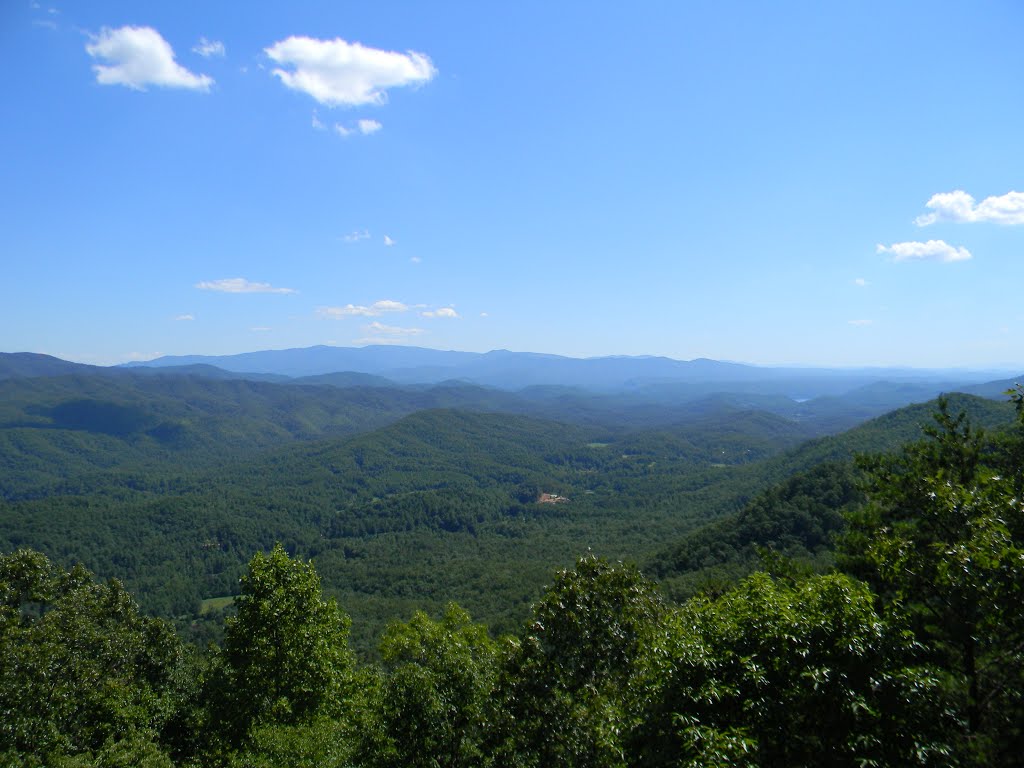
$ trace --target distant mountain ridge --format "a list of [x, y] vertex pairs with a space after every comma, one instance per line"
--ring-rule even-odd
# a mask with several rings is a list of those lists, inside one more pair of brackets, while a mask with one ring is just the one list
[[[715, 573], [735, 574], [755, 562], [757, 544], [776, 544], [818, 558], [836, 518], [818, 499], [831, 491], [833, 474], [788, 481], [826, 462], [844, 464], [853, 452], [892, 449], [929, 422], [935, 392], [967, 388], [960, 372], [840, 371], [805, 371], [654, 358], [575, 359], [501, 352], [481, 355], [414, 350], [409, 357], [390, 349], [368, 350], [389, 376], [351, 370], [294, 377], [274, 370], [254, 371], [259, 355], [242, 356], [236, 373], [197, 359], [176, 358], [152, 366], [86, 367], [42, 355], [0, 355], [0, 551], [30, 544], [65, 558], [85, 559], [98, 573], [127, 579], [152, 611], [168, 616], [191, 616], [202, 599], [232, 594], [250, 552], [281, 541], [304, 557], [316, 557], [328, 586], [352, 611], [365, 649], [392, 618], [444, 595], [505, 628], [520, 620], [553, 564], [567, 563], [584, 546], [613, 558], [636, 558], [653, 566], [673, 593], [685, 592]], [[1011, 422], [1014, 408], [1001, 395], [1010, 380], [1003, 378], [976, 386], [1001, 401], [951, 395], [952, 410], [968, 410], [974, 423], [988, 428]], [[769, 515], [763, 502], [745, 508], [752, 496], [777, 483], [790, 483], [769, 496], [786, 514]], [[409, 383], [396, 382], [393, 367], [411, 361], [425, 364], [405, 369]], [[498, 370], [505, 388], [473, 381]], [[672, 370], [695, 374], [688, 380], [646, 375]], [[543, 493], [571, 500], [559, 505], [537, 504]], [[435, 383], [415, 381], [425, 370], [446, 378]], [[334, 349], [312, 350], [329, 362]]]
[[707, 384], [730, 385], [729, 391], [746, 391], [803, 398], [834, 395], [883, 380], [895, 382], [936, 382], [964, 386], [1006, 377], [1009, 371], [939, 371], [893, 368], [848, 369], [764, 367], [700, 358], [688, 361], [654, 356], [619, 356], [576, 358], [548, 354], [495, 350], [485, 353], [434, 350], [410, 346], [379, 345], [363, 347], [335, 347], [325, 346], [253, 352], [222, 356], [168, 356], [124, 366], [154, 368], [211, 365], [230, 372], [305, 377], [342, 372], [362, 373], [386, 378], [401, 384], [435, 384], [452, 379], [505, 389], [518, 389], [538, 385], [558, 384], [608, 392], [655, 386], [687, 385], [708, 392]]
[[[940, 394], [961, 391], [1000, 400], [1017, 379], [982, 371], [918, 371], [903, 369], [822, 369], [766, 368], [708, 360], [678, 361], [667, 358], [621, 356], [583, 359], [500, 350], [487, 353], [445, 352], [413, 347], [380, 346], [359, 348], [321, 347], [248, 353], [221, 357], [166, 357], [143, 363], [109, 367], [85, 365], [33, 353], [0, 353], [0, 382], [63, 377], [120, 381], [131, 387], [173, 379], [266, 383], [288, 388], [366, 390], [355, 398], [368, 397], [391, 416], [425, 407], [449, 407], [533, 415], [559, 421], [627, 427], [679, 424], [713, 411], [766, 411], [803, 425], [809, 436], [841, 431], [890, 410], [932, 399]], [[309, 393], [275, 394], [297, 404], [322, 397]], [[31, 387], [41, 392], [47, 388], [40, 383]]]

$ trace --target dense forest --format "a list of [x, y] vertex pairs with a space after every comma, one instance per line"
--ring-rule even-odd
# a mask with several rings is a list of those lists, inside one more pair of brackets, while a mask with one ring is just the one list
[[56, 373], [51, 376], [7, 379], [0, 409], [0, 481], [0, 755], [10, 765], [509, 765], [995, 765], [1015, 762], [1024, 726], [1021, 602], [1024, 591], [1024, 417], [1019, 389], [1009, 404], [960, 394], [897, 410], [841, 433], [729, 397], [704, 398], [656, 418], [652, 404], [617, 409], [578, 391], [527, 397], [472, 386], [398, 387], [358, 378], [298, 385], [201, 375]]
[[[891, 402], [881, 391], [905, 395], [906, 385], [859, 387], [844, 400], [829, 396], [798, 404], [788, 398], [724, 393], [682, 397], [676, 387], [656, 386], [654, 399], [627, 393], [614, 396], [563, 387], [536, 387], [514, 392], [461, 383], [402, 387], [361, 374], [269, 381], [269, 373], [242, 379], [216, 369], [90, 369], [39, 356], [0, 355], [0, 472], [0, 552], [31, 546], [66, 568], [81, 563], [99, 575], [120, 578], [147, 614], [171, 618], [181, 633], [200, 643], [219, 638], [224, 614], [251, 553], [280, 542], [292, 553], [315, 560], [327, 592], [353, 616], [352, 644], [362, 654], [376, 655], [376, 638], [391, 619], [420, 609], [436, 612], [453, 599], [498, 632], [514, 632], [555, 567], [567, 567], [587, 549], [612, 560], [636, 561], [676, 599], [687, 597], [719, 571], [733, 575], [749, 571], [753, 549], [745, 548], [746, 565], [708, 562], [697, 571], [676, 551], [706, 524], [737, 514], [772, 486], [825, 461], [848, 463], [855, 452], [889, 450], [914, 437], [929, 417], [930, 406], [905, 408], [841, 432], [864, 418], [864, 409]], [[1007, 403], [960, 395], [956, 403], [981, 425], [1008, 423], [1013, 415]]]

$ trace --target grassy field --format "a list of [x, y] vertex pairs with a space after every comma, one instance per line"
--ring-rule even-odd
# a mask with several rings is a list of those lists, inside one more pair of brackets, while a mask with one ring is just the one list
[[206, 615], [212, 612], [222, 610], [233, 604], [234, 600], [234, 596], [222, 596], [202, 600], [199, 613], [200, 616]]

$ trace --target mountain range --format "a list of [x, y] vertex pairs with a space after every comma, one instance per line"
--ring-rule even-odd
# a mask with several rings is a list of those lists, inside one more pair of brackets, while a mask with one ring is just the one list
[[[1001, 395], [1015, 383], [1005, 372], [762, 368], [731, 363], [619, 357], [587, 360], [499, 351], [481, 355], [395, 347], [351, 349], [318, 347], [215, 358], [169, 358], [121, 367], [88, 366], [30, 353], [0, 353], [0, 552], [30, 545], [65, 563], [83, 561], [100, 575], [124, 578], [148, 610], [192, 624], [210, 600], [230, 597], [250, 553], [281, 540], [291, 551], [315, 558], [327, 586], [356, 618], [354, 639], [365, 651], [387, 620], [453, 598], [499, 628], [513, 628], [551, 571], [589, 547], [609, 557], [639, 559], [678, 595], [700, 587], [706, 569], [733, 576], [752, 566], [767, 529], [782, 549], [815, 558], [827, 557], [827, 535], [837, 520], [830, 489], [850, 487], [841, 473], [801, 481], [797, 476], [829, 461], [847, 465], [855, 451], [890, 450], [919, 433], [939, 392], [968, 392], [956, 401], [980, 424], [998, 426], [1012, 420], [1012, 408]], [[774, 494], [745, 513], [760, 493]]]
[[704, 392], [711, 388], [779, 394], [801, 399], [837, 393], [882, 380], [907, 383], [960, 384], [979, 383], [1012, 375], [1017, 371], [920, 370], [901, 368], [842, 369], [756, 366], [705, 359], [683, 361], [657, 356], [616, 356], [585, 358], [496, 350], [485, 353], [446, 351], [395, 345], [376, 345], [356, 348], [323, 346], [253, 352], [222, 356], [167, 356], [144, 362], [129, 363], [127, 367], [160, 368], [205, 365], [240, 374], [267, 374], [297, 378], [340, 372], [363, 373], [383, 377], [400, 384], [431, 384], [455, 380], [515, 390], [534, 385], [557, 384], [597, 391], [618, 391], [665, 384]]

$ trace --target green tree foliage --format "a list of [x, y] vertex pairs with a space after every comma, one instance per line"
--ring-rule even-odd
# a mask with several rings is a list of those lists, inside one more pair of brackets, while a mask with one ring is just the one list
[[[945, 402], [925, 440], [890, 456], [865, 460], [867, 504], [849, 516], [840, 562], [851, 576], [812, 577], [803, 559], [820, 569], [831, 562], [830, 536], [844, 524], [838, 512], [863, 503], [847, 458], [854, 449], [890, 450], [931, 406], [904, 409], [852, 433], [758, 462], [797, 434], [775, 434], [778, 420], [752, 417], [631, 435], [517, 417], [426, 411], [372, 434], [281, 449], [256, 458], [242, 445], [272, 445], [279, 438], [231, 418], [185, 424], [192, 440], [214, 427], [235, 433], [202, 438], [203, 451], [185, 451], [167, 425], [184, 417], [170, 401], [208, 391], [214, 412], [228, 391], [178, 381], [164, 404], [99, 384], [91, 394], [63, 381], [41, 411], [26, 388], [20, 404], [0, 402], [0, 535], [0, 548], [38, 543], [63, 564], [85, 557], [110, 573], [131, 573], [148, 609], [187, 623], [200, 598], [235, 594], [251, 552], [276, 540], [284, 544], [252, 558], [223, 636], [224, 645], [193, 666], [166, 625], [143, 617], [117, 582], [100, 585], [81, 567], [65, 571], [38, 554], [21, 550], [0, 560], [0, 763], [63, 766], [167, 765], [170, 758], [217, 766], [468, 765], [532, 766], [813, 765], [1015, 764], [1024, 750], [1024, 508], [1024, 391], [1014, 394], [1021, 421], [1007, 434], [978, 433]], [[564, 572], [530, 609], [552, 564], [569, 563], [583, 541], [618, 558], [666, 552], [659, 571], [680, 596], [696, 569], [717, 569], [717, 592], [670, 610], [636, 569], [588, 555]], [[313, 565], [285, 552], [314, 556], [326, 582], [358, 618], [359, 648], [370, 655], [380, 627], [397, 614], [413, 618], [390, 626], [379, 645], [380, 667], [357, 667], [347, 649], [349, 622], [332, 600], [325, 600]], [[453, 598], [507, 632], [533, 613], [517, 639], [496, 643], [453, 604], [435, 620], [415, 609], [439, 610]], [[294, 441], [333, 428], [318, 415], [316, 429], [298, 423], [309, 399], [300, 394], [280, 415]], [[976, 423], [994, 426], [1012, 407], [963, 397]], [[236, 407], [277, 409], [274, 393], [239, 384]], [[562, 493], [570, 503], [537, 504], [539, 491]], [[773, 570], [735, 585], [760, 559]], [[205, 628], [220, 628], [224, 614], [211, 614]]]
[[333, 600], [323, 599], [319, 579], [311, 563], [290, 558], [281, 545], [276, 545], [269, 554], [257, 553], [250, 562], [248, 571], [241, 581], [241, 593], [235, 601], [238, 614], [227, 621], [219, 678], [215, 677], [213, 722], [227, 727], [229, 737], [243, 739], [253, 725], [266, 722], [290, 725], [306, 723], [321, 714], [338, 714], [341, 709], [344, 683], [353, 666], [347, 643], [350, 622]]
[[819, 571], [832, 563], [832, 538], [846, 526], [842, 512], [863, 503], [863, 496], [858, 488], [851, 463], [825, 462], [805, 472], [800, 472], [758, 494], [739, 511], [703, 526], [685, 537], [650, 563], [651, 572], [662, 579], [663, 587], [674, 597], [683, 599], [723, 581], [730, 585], [762, 567], [759, 552], [767, 548], [780, 555], [817, 566]]
[[964, 752], [980, 764], [1005, 764], [1022, 749], [1022, 684], [1024, 674], [1024, 506], [1020, 493], [1024, 466], [1005, 460], [1020, 455], [1023, 444], [1020, 429], [993, 441], [970, 426], [963, 413], [953, 416], [943, 400], [924, 441], [909, 445], [899, 454], [863, 460], [868, 473], [869, 504], [850, 518], [850, 530], [843, 543], [846, 565], [874, 584], [887, 609], [908, 615], [917, 638], [927, 647], [935, 663], [949, 671], [949, 690], [958, 702]]
[[843, 575], [815, 577], [796, 583], [757, 573], [717, 600], [698, 597], [676, 611], [657, 644], [656, 663], [649, 669], [650, 703], [634, 737], [638, 763], [645, 765], [702, 767], [707, 766], [884, 766], [944, 764], [949, 751], [942, 739], [943, 708], [934, 671], [919, 666], [911, 639], [876, 614], [873, 596], [865, 585]]
[[500, 683], [498, 724], [495, 730], [497, 762], [504, 765], [625, 766], [625, 736], [637, 715], [645, 641], [660, 623], [665, 608], [654, 588], [633, 566], [613, 564], [592, 555], [580, 558], [574, 569], [559, 572], [554, 583], [535, 607], [526, 634], [510, 657]]
[[391, 623], [379, 644], [385, 670], [376, 708], [379, 732], [370, 746], [375, 753], [369, 761], [376, 765], [400, 765], [420, 768], [461, 768], [480, 765], [484, 756], [482, 746], [488, 722], [487, 711], [498, 671], [499, 649], [483, 625], [472, 623], [469, 614], [454, 604], [449, 604], [439, 621], [435, 621], [418, 611], [408, 623]]
[[[724, 556], [716, 575], [732, 581], [755, 565], [748, 542], [733, 538], [721, 547], [702, 537], [681, 548], [672, 543], [710, 522], [741, 511], [760, 491], [828, 458], [847, 461], [853, 450], [886, 450], [912, 437], [931, 406], [912, 407], [846, 434], [786, 452], [816, 420], [800, 416], [800, 423], [728, 407], [709, 419], [684, 407], [677, 424], [665, 404], [634, 409], [639, 420], [576, 419], [577, 409], [555, 397], [539, 413], [523, 401], [524, 411], [579, 425], [465, 410], [488, 407], [493, 391], [450, 386], [427, 390], [335, 389], [259, 382], [215, 381], [171, 374], [141, 378], [134, 376], [70, 377], [0, 383], [0, 551], [31, 545], [66, 567], [80, 561], [99, 574], [121, 578], [146, 612], [171, 619], [194, 642], [220, 638], [211, 620], [193, 621], [203, 599], [232, 595], [252, 553], [280, 540], [290, 552], [315, 559], [327, 593], [336, 597], [354, 619], [351, 644], [370, 656], [386, 623], [421, 608], [434, 615], [453, 599], [497, 632], [515, 632], [555, 567], [571, 565], [584, 544], [612, 559], [635, 559], [656, 574], [655, 553], [666, 549], [661, 575], [676, 598], [691, 594], [702, 583], [685, 568]], [[755, 514], [750, 531], [770, 536], [788, 554], [806, 541], [818, 565], [829, 559], [816, 549], [832, 521], [817, 515], [815, 489], [807, 487], [809, 506], [797, 497], [778, 531], [765, 530]], [[139, 431], [90, 431], [88, 421], [68, 423], [65, 404], [92, 401], [87, 412], [139, 414]], [[1013, 419], [1010, 405], [963, 397], [976, 423]], [[570, 498], [567, 504], [535, 504], [541, 490]], [[462, 409], [421, 411], [443, 403]]]
[[243, 747], [227, 755], [224, 761], [229, 768], [340, 768], [350, 766], [351, 745], [351, 733], [343, 720], [325, 716], [318, 716], [298, 724], [283, 724], [268, 720], [253, 727], [250, 731]]
[[17, 763], [50, 763], [75, 755], [87, 765], [95, 753], [112, 765], [117, 755], [148, 755], [159, 763], [164, 752], [154, 742], [173, 717], [179, 704], [177, 675], [182, 663], [182, 647], [167, 623], [141, 616], [133, 599], [116, 580], [97, 585], [90, 573], [80, 566], [64, 572], [40, 553], [20, 550], [0, 558], [0, 753]]

